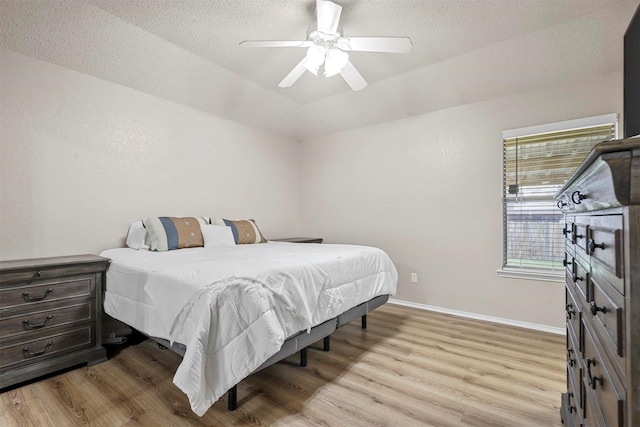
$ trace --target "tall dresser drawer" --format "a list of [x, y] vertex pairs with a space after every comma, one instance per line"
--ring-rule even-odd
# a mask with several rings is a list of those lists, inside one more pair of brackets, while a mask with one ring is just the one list
[[625, 398], [624, 388], [608, 363], [608, 359], [600, 351], [595, 336], [585, 326], [585, 354], [583, 362], [584, 367], [583, 382], [585, 389], [585, 400], [592, 404], [585, 408], [585, 417], [589, 425], [605, 427], [623, 427], [625, 422], [624, 418]]
[[574, 247], [571, 243], [567, 241], [565, 247], [565, 260], [563, 263], [564, 267], [571, 268], [573, 258], [575, 258], [575, 252]]
[[567, 385], [566, 402], [568, 417], [572, 419], [570, 425], [575, 425], [580, 426], [580, 420], [583, 416], [584, 411], [582, 406], [581, 393], [581, 387], [578, 381], [574, 376], [572, 371], [567, 371]]
[[566, 216], [565, 219], [565, 225], [563, 230], [563, 234], [565, 238], [565, 244], [568, 246], [573, 246], [573, 236], [575, 229], [574, 231], [575, 224], [574, 226], [575, 218], [572, 216]]
[[625, 351], [624, 324], [625, 315], [624, 298], [613, 289], [607, 286], [606, 282], [599, 282], [592, 277], [592, 288], [591, 292], [592, 298], [586, 316], [590, 317], [590, 322], [604, 345], [604, 350], [611, 360], [618, 374], [624, 378], [626, 375]]
[[568, 260], [564, 263], [565, 267], [569, 267], [570, 265], [571, 264], [566, 264], [575, 257], [575, 253], [574, 246], [570, 241], [566, 241], [565, 250], [565, 259]]
[[[565, 287], [566, 299], [566, 307], [567, 329], [577, 337], [581, 337], [581, 326], [582, 310], [581, 306], [577, 303], [572, 291], [567, 287]], [[576, 339], [575, 351], [579, 352], [579, 357], [582, 357], [583, 345], [581, 339]], [[568, 340], [566, 344], [570, 344]]]
[[[603, 266], [619, 279], [623, 278], [624, 273], [624, 269], [622, 253], [623, 248], [622, 243], [623, 217], [620, 215], [607, 215], [603, 216], [594, 216], [590, 218], [590, 222], [587, 245], [589, 254]], [[619, 289], [620, 293], [624, 294], [624, 289]]]
[[568, 390], [573, 392], [572, 400], [577, 408], [579, 408], [581, 413], [583, 408], [583, 393], [581, 383], [582, 360], [583, 355], [578, 348], [577, 338], [573, 334], [572, 330], [568, 328], [567, 331], [567, 369], [569, 374], [568, 377]]
[[589, 262], [585, 260], [582, 257], [578, 256], [574, 259], [572, 280], [576, 290], [580, 303], [586, 305], [590, 299], [589, 290], [590, 273]]
[[[573, 242], [575, 246], [576, 252], [585, 255], [587, 254], [587, 243], [588, 231], [587, 233], [588, 226], [588, 219], [581, 217], [576, 219], [577, 222], [574, 225]], [[586, 220], [587, 222], [583, 222]]]

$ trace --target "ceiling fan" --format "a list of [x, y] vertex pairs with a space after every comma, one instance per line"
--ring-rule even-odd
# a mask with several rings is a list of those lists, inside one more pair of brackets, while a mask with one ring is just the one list
[[339, 23], [342, 7], [328, 0], [316, 0], [317, 25], [309, 29], [306, 41], [243, 41], [239, 44], [244, 47], [303, 47], [308, 49], [306, 55], [277, 86], [284, 88], [291, 87], [307, 70], [317, 76], [320, 68], [324, 64], [323, 76], [328, 77], [340, 74], [347, 84], [355, 91], [360, 90], [367, 86], [367, 82], [357, 69], [351, 63], [347, 52], [352, 51], [395, 53], [406, 53], [410, 51], [413, 42], [407, 37], [343, 37]]

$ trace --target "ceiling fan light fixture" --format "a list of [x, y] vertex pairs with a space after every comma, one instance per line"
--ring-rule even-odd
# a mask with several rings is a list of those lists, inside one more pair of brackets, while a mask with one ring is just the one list
[[321, 46], [315, 45], [308, 48], [307, 52], [303, 66], [309, 71], [317, 76], [318, 71], [320, 66], [325, 62], [325, 49]]
[[345, 52], [337, 48], [332, 48], [327, 51], [325, 59], [325, 68], [324, 77], [330, 77], [339, 74], [349, 61], [349, 55]]
[[307, 39], [298, 41], [274, 40], [250, 40], [242, 41], [240, 45], [246, 47], [284, 47], [307, 48], [307, 53], [284, 78], [277, 86], [284, 88], [291, 87], [307, 70], [317, 77], [320, 67], [324, 64], [324, 76], [329, 77], [339, 74], [354, 91], [362, 90], [367, 86], [367, 82], [351, 62], [348, 53], [354, 51], [359, 52], [407, 53], [412, 49], [412, 41], [407, 37], [344, 37], [340, 26], [341, 6], [329, 0], [316, 0], [316, 23], [307, 28]]

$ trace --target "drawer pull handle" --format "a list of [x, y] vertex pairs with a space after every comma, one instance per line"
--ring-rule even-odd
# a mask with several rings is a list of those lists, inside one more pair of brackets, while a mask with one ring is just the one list
[[574, 204], [580, 204], [582, 200], [587, 199], [587, 196], [580, 193], [580, 191], [574, 191], [571, 196], [571, 199]]
[[573, 316], [574, 314], [575, 316], [575, 311], [573, 308], [573, 304], [566, 304], [566, 315], [567, 319], [571, 320]]
[[42, 272], [38, 271], [35, 273], [35, 277], [39, 278], [41, 277], [41, 273]]
[[569, 408], [568, 409], [569, 413], [572, 413], [576, 411], [576, 407], [571, 404], [571, 400], [574, 396], [574, 393], [570, 392], [567, 394], [568, 400], [568, 404]]
[[570, 366], [573, 367], [575, 364], [575, 359], [572, 358], [571, 355], [574, 352], [572, 348], [568, 348], [567, 351], [567, 358]]
[[573, 278], [574, 283], [577, 283], [578, 281], [582, 281], [585, 279], [582, 277], [580, 277], [575, 274], [574, 273]]
[[566, 206], [567, 206], [567, 203], [563, 201], [558, 201], [557, 206], [560, 210], [561, 209]]
[[598, 306], [597, 305], [595, 301], [591, 301], [590, 304], [590, 311], [593, 317], [594, 316], [599, 312], [605, 313], [608, 311], [606, 307], [604, 306], [600, 307]]
[[589, 243], [589, 249], [590, 253], [592, 253], [594, 252], [596, 248], [605, 249], [605, 245], [604, 243], [596, 244], [594, 240], [592, 238]]
[[42, 297], [34, 297], [30, 296], [28, 291], [23, 292], [23, 297], [28, 301], [39, 301], [44, 299], [48, 296], [53, 292], [53, 288], [48, 288]]
[[30, 356], [37, 356], [42, 355], [49, 350], [49, 348], [53, 345], [53, 341], [48, 341], [43, 350], [35, 352], [31, 352], [28, 347], [23, 347], [23, 352], [28, 354]]
[[31, 324], [29, 320], [27, 319], [23, 320], [23, 324], [27, 327], [31, 329], [38, 329], [43, 327], [47, 325], [49, 321], [53, 319], [54, 315], [50, 315], [48, 316], [47, 316], [44, 322], [39, 324]]
[[566, 267], [573, 264], [573, 262], [571, 261], [569, 261], [566, 259], [563, 260], [563, 265]]
[[586, 358], [585, 361], [587, 369], [588, 383], [594, 391], [595, 389], [596, 391], [596, 387], [598, 380], [602, 386], [603, 383], [603, 379], [602, 375], [594, 377], [591, 373], [591, 366], [596, 366], [596, 362], [595, 359], [590, 359]]

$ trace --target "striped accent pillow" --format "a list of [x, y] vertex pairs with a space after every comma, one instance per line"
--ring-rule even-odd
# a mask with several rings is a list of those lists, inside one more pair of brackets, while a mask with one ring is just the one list
[[231, 220], [220, 218], [212, 218], [212, 224], [225, 226], [225, 225], [231, 228], [236, 244], [242, 244], [263, 243], [268, 242], [261, 233], [253, 219], [241, 220]]
[[185, 217], [152, 217], [143, 220], [143, 222], [148, 234], [150, 242], [150, 250], [155, 251], [163, 251], [194, 247], [204, 247], [204, 240], [202, 235], [201, 226], [208, 223], [207, 218]]

